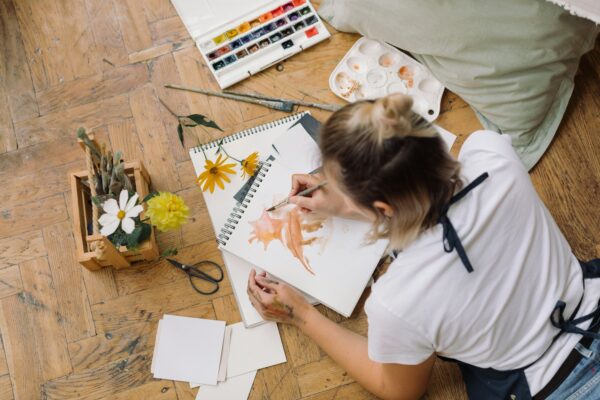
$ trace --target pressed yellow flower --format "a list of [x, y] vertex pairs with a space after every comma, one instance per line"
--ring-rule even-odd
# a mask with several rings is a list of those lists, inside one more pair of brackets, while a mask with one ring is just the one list
[[186, 223], [189, 215], [189, 209], [181, 197], [172, 193], [166, 192], [159, 192], [159, 194], [153, 197], [146, 202], [147, 204], [146, 216], [148, 216], [152, 225], [156, 226], [158, 230], [163, 231], [178, 229], [182, 224]]
[[247, 174], [249, 177], [253, 176], [255, 172], [258, 165], [259, 156], [258, 152], [254, 152], [251, 154], [240, 162], [240, 163], [242, 167], [242, 177], [245, 178]]
[[214, 193], [215, 183], [219, 188], [224, 189], [224, 181], [228, 183], [231, 182], [227, 174], [235, 174], [235, 171], [231, 168], [236, 165], [232, 163], [228, 164], [223, 163], [229, 158], [225, 157], [224, 159], [220, 153], [215, 163], [207, 159], [205, 163], [205, 170], [200, 174], [196, 180], [197, 184], [202, 187], [202, 191], [210, 190], [210, 193]]

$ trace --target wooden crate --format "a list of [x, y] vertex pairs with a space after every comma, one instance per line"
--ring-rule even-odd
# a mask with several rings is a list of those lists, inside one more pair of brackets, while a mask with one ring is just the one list
[[[91, 235], [87, 232], [92, 220], [92, 204], [87, 171], [81, 171], [70, 174], [73, 214], [73, 225], [75, 240], [77, 248], [77, 257], [80, 264], [90, 270], [97, 270], [109, 266], [119, 269], [131, 267], [135, 262], [155, 260], [160, 257], [153, 226], [150, 238], [144, 242], [134, 251], [128, 250], [124, 245], [118, 249], [106, 238], [101, 235]], [[125, 162], [125, 171], [132, 181], [141, 200], [149, 193], [150, 178], [146, 170], [140, 161]]]

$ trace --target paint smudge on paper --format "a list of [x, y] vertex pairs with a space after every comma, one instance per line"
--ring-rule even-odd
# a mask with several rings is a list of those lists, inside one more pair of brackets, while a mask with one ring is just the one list
[[414, 85], [414, 76], [413, 71], [407, 66], [405, 65], [400, 67], [398, 71], [398, 77], [404, 81], [405, 81], [408, 87], [408, 88], [412, 88]]
[[319, 238], [315, 236], [307, 238], [305, 234], [316, 232], [323, 228], [324, 223], [324, 219], [310, 220], [305, 214], [301, 213], [299, 208], [295, 207], [289, 209], [284, 209], [276, 216], [272, 216], [265, 210], [258, 220], [249, 222], [253, 229], [249, 239], [249, 243], [256, 241], [262, 242], [265, 251], [273, 240], [279, 240], [301, 264], [310, 274], [315, 274], [310, 265], [309, 261], [304, 254], [304, 246], [309, 246], [317, 242]]

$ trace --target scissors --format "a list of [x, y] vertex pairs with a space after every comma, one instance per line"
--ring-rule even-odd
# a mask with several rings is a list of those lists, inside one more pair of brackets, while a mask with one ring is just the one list
[[[224, 276], [222, 268], [219, 264], [209, 260], [204, 260], [192, 265], [186, 265], [172, 259], [166, 259], [175, 267], [185, 272], [188, 276], [192, 287], [199, 293], [205, 295], [209, 295], [218, 291], [219, 287], [219, 283], [223, 280]], [[198, 288], [194, 282], [193, 277], [206, 281], [214, 285], [214, 289], [210, 291], [204, 291]], [[219, 277], [214, 277], [200, 270], [198, 267], [204, 264], [212, 265], [216, 267], [219, 273]]]

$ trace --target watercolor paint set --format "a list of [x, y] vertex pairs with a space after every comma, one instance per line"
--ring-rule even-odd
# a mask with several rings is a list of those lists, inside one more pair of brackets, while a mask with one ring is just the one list
[[175, 7], [206, 62], [221, 88], [226, 88], [275, 64], [331, 36], [309, 0], [266, 1], [248, 0], [172, 0]]
[[412, 96], [414, 101], [413, 110], [429, 121], [435, 120], [439, 116], [441, 100], [444, 89], [443, 85], [421, 64], [401, 51], [383, 42], [363, 37], [356, 42], [332, 72], [329, 79], [329, 86], [336, 95], [347, 101], [352, 102], [363, 99], [373, 99], [396, 93], [404, 93]]

